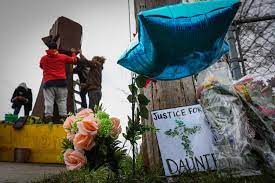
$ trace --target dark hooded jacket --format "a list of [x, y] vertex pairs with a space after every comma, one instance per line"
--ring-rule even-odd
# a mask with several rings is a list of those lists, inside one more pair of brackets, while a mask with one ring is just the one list
[[105, 58], [103, 57], [96, 56], [90, 61], [88, 61], [82, 54], [82, 63], [87, 67], [89, 67], [88, 78], [87, 76], [86, 86], [86, 90], [88, 91], [97, 90], [101, 90], [102, 86], [102, 75], [103, 65], [105, 61]]
[[79, 79], [81, 84], [85, 84], [87, 81], [88, 76], [90, 68], [86, 65], [88, 64], [84, 64], [89, 60], [86, 60], [82, 55], [77, 63], [77, 66], [73, 69], [73, 73], [78, 75]]
[[[28, 110], [32, 110], [32, 93], [31, 89], [26, 87], [26, 84], [24, 87], [21, 83], [15, 90], [11, 99], [12, 104], [12, 108], [15, 108], [20, 106], [21, 105], [25, 105], [26, 109]], [[27, 101], [22, 101], [14, 100], [16, 96], [17, 97], [20, 96], [21, 96], [27, 99]]]

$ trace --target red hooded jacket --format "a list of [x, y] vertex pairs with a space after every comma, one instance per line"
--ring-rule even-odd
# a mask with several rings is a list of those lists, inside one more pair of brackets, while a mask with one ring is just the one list
[[68, 64], [72, 64], [76, 63], [76, 56], [74, 52], [72, 55], [72, 57], [66, 56], [68, 55], [58, 53], [58, 51], [53, 49], [48, 49], [50, 50], [46, 50], [47, 55], [43, 56], [40, 61], [40, 67], [43, 71], [43, 83], [45, 83], [48, 81], [54, 80], [58, 80], [62, 79], [66, 80], [66, 71], [65, 66], [68, 62]]

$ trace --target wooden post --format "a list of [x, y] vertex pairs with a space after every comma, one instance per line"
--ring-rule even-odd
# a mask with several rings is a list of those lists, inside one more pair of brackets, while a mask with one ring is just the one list
[[[155, 110], [173, 108], [181, 106], [186, 106], [196, 104], [196, 99], [194, 83], [192, 77], [188, 77], [183, 79], [171, 81], [159, 81], [158, 80], [156, 84], [152, 84], [143, 91], [144, 93], [151, 101], [148, 107], [150, 112]], [[155, 133], [149, 133], [144, 134], [141, 148], [141, 152], [143, 157], [145, 168], [148, 170], [152, 170], [157, 167], [162, 167], [158, 143]], [[140, 11], [170, 4], [174, 4], [182, 2], [182, 0], [135, 0], [135, 12], [136, 14]], [[153, 125], [152, 119], [150, 115], [149, 120], [142, 121], [147, 125]]]

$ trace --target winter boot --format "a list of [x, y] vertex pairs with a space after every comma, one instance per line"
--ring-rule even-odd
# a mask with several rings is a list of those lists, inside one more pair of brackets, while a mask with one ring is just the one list
[[67, 116], [60, 116], [60, 119], [58, 124], [63, 124], [66, 120]]
[[53, 116], [45, 116], [43, 120], [44, 123], [49, 124], [47, 123], [52, 123], [53, 121]]

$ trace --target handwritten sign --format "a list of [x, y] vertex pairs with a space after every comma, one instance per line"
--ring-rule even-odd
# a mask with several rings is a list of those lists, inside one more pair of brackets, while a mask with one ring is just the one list
[[158, 130], [157, 135], [161, 156], [166, 176], [176, 175], [188, 172], [201, 171], [212, 170], [216, 169], [216, 160], [212, 148], [212, 137], [211, 132], [204, 114], [200, 105], [192, 105], [194, 106], [181, 107], [177, 108], [154, 111], [150, 112], [155, 126]]

